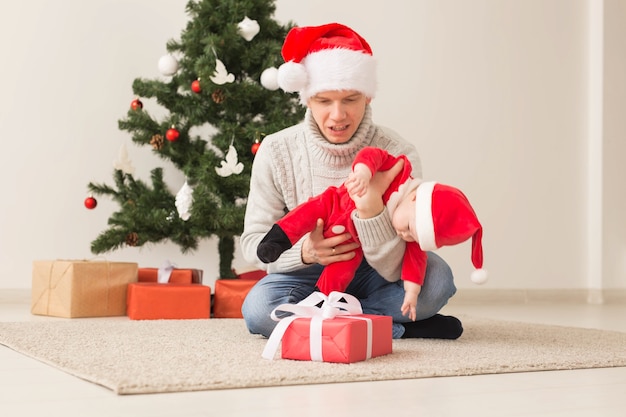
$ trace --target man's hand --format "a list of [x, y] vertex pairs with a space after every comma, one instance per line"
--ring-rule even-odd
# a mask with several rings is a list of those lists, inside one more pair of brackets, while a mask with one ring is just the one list
[[349, 233], [340, 234], [326, 239], [323, 234], [324, 223], [322, 219], [318, 219], [315, 229], [309, 235], [307, 239], [303, 242], [301, 255], [303, 263], [308, 264], [317, 263], [321, 265], [327, 265], [339, 261], [345, 261], [351, 259], [355, 256], [354, 250], [360, 246], [355, 242], [341, 244], [351, 237]]
[[383, 195], [393, 180], [401, 171], [405, 162], [401, 158], [392, 168], [386, 171], [380, 171], [375, 174], [370, 181], [366, 191], [364, 195], [359, 197], [355, 196], [352, 200], [355, 202], [358, 218], [365, 219], [374, 217], [382, 212], [384, 208], [384, 204], [382, 200]]

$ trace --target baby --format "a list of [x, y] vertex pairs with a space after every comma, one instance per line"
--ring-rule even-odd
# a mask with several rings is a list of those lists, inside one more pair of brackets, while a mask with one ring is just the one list
[[[417, 300], [424, 280], [427, 258], [425, 251], [437, 249], [442, 246], [458, 244], [473, 236], [472, 260], [476, 268], [482, 268], [482, 249], [481, 244], [482, 228], [466, 198], [459, 190], [432, 182], [422, 183], [411, 176], [412, 167], [410, 161], [403, 155], [396, 157], [379, 148], [367, 147], [358, 153], [353, 164], [353, 170], [346, 182], [339, 187], [330, 187], [321, 194], [294, 208], [275, 224], [262, 240], [257, 249], [258, 258], [265, 263], [273, 262], [303, 236], [314, 229], [319, 218], [324, 220], [324, 237], [331, 237], [348, 231], [352, 237], [346, 243], [359, 240], [351, 218], [356, 208], [353, 198], [364, 195], [374, 173], [391, 169], [401, 158], [404, 162], [402, 170], [393, 180], [383, 195], [383, 200], [392, 218], [392, 223], [400, 238], [407, 241], [402, 266], [401, 276], [406, 294], [401, 309], [402, 313], [415, 321]], [[354, 257], [350, 260], [331, 263], [325, 267], [316, 285], [322, 293], [328, 294], [333, 291], [345, 291], [363, 258], [362, 249], [356, 248]], [[472, 275], [474, 282], [484, 281], [486, 277], [482, 270]], [[446, 213], [435, 213], [434, 207]]]

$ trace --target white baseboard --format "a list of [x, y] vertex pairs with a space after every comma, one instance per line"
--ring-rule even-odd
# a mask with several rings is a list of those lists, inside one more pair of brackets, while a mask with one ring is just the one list
[[472, 304], [479, 303], [502, 304], [554, 303], [610, 304], [619, 303], [626, 303], [626, 289], [607, 289], [603, 290], [593, 289], [466, 289], [462, 288], [457, 290], [456, 295], [450, 300], [449, 304]]
[[21, 289], [0, 289], [0, 303], [5, 304], [20, 304], [25, 302], [30, 303], [31, 301], [31, 288], [25, 289], [19, 288]]

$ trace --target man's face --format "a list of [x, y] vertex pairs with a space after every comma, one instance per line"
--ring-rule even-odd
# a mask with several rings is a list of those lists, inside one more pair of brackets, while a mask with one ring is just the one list
[[307, 104], [315, 121], [324, 137], [330, 142], [336, 144], [340, 144], [348, 142], [357, 130], [364, 116], [366, 107], [370, 103], [371, 99], [365, 96], [360, 92], [352, 90], [346, 91], [331, 91], [321, 92], [310, 98]]
[[392, 216], [392, 224], [398, 235], [404, 240], [408, 242], [412, 242], [417, 241], [415, 202], [416, 192], [413, 191], [403, 199], [398, 205]]

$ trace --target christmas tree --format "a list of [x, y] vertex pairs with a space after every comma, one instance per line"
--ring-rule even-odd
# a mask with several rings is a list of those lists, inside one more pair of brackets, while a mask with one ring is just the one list
[[[128, 246], [139, 246], [168, 240], [178, 245], [183, 253], [196, 249], [200, 239], [213, 237], [218, 239], [220, 278], [235, 277], [232, 267], [236, 237], [242, 232], [245, 207], [253, 158], [262, 137], [302, 120], [304, 111], [295, 95], [282, 92], [276, 84], [276, 69], [282, 62], [280, 51], [286, 34], [293, 24], [281, 25], [272, 18], [275, 9], [274, 0], [201, 0], [189, 2], [185, 7], [190, 19], [179, 40], [170, 40], [166, 45], [168, 54], [158, 60], [159, 69], [164, 76], [158, 79], [135, 78], [132, 87], [135, 97], [125, 117], [119, 121], [119, 128], [132, 134], [132, 142], [150, 147], [160, 157], [171, 162], [184, 173], [186, 181], [175, 194], [165, 185], [162, 167], [152, 169], [150, 183], [135, 178], [123, 151], [114, 171], [114, 186], [89, 182], [88, 187], [93, 194], [109, 196], [121, 206], [108, 220], [109, 227], [91, 243], [91, 252], [98, 254]], [[153, 99], [165, 115], [156, 120], [141, 99]], [[89, 208], [95, 207], [96, 200], [90, 196], [84, 203]]]

